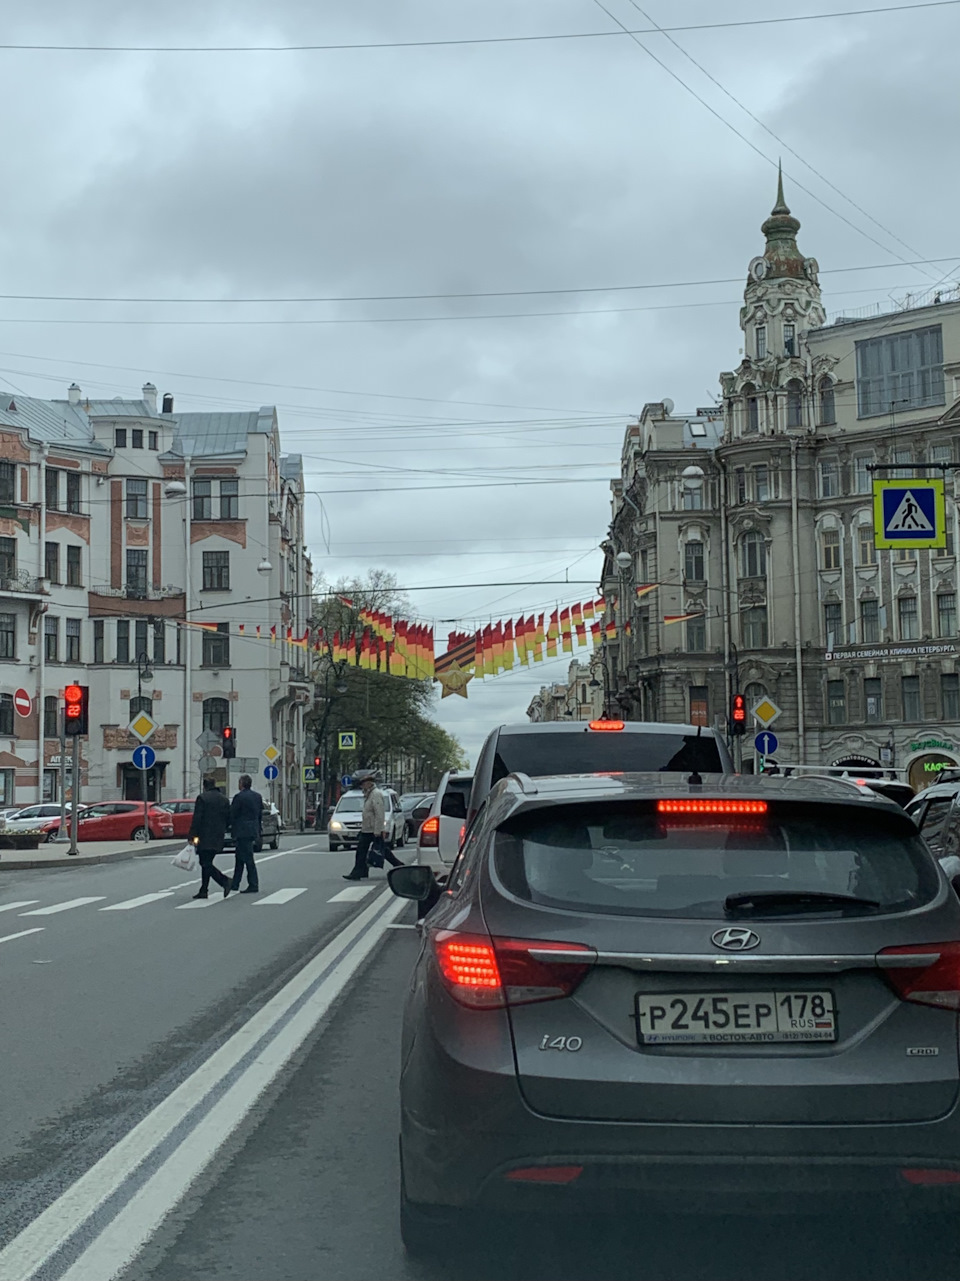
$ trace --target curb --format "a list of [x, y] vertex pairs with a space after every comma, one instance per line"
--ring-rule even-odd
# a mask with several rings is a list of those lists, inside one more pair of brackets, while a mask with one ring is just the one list
[[[0, 876], [5, 871], [73, 868], [131, 860], [142, 855], [141, 849], [115, 851], [107, 854], [67, 856], [59, 859], [31, 860], [5, 860], [0, 853]], [[182, 842], [153, 847], [153, 842], [144, 844], [143, 849], [151, 849], [154, 854], [174, 853], [181, 848]]]

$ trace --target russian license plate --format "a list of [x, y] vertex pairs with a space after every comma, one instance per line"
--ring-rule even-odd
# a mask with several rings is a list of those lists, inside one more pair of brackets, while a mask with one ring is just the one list
[[640, 1043], [647, 1045], [756, 1043], [836, 1041], [836, 1019], [833, 993], [827, 990], [801, 991], [784, 990], [763, 992], [638, 994], [635, 1002]]

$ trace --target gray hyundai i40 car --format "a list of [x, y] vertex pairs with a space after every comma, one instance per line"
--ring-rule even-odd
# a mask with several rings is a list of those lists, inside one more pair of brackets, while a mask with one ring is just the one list
[[[820, 1209], [823, 1200], [883, 1194], [933, 1210], [960, 1206], [960, 1129], [957, 1010], [960, 1005], [960, 900], [901, 807], [849, 781], [663, 775], [540, 777], [513, 775], [497, 785], [469, 831], [444, 893], [429, 916], [405, 1011], [401, 1082], [402, 1224], [409, 1250], [430, 1250], [468, 1209], [519, 1208], [737, 1211]], [[418, 897], [428, 869], [407, 866], [390, 873], [394, 892]]]

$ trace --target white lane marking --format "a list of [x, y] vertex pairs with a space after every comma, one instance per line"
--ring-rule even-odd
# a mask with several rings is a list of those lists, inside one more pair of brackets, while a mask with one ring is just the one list
[[330, 903], [354, 901], [361, 901], [371, 890], [375, 888], [375, 884], [368, 885], [358, 885], [345, 887], [326, 902]]
[[104, 900], [106, 896], [86, 896], [26, 912], [20, 913], [21, 916], [53, 915], [81, 906], [91, 903]]
[[183, 910], [205, 908], [224, 902], [224, 898], [220, 887], [215, 887], [211, 893], [211, 897], [204, 899], [192, 899], [186, 903], [179, 904], [175, 910]]
[[27, 900], [29, 901], [13, 902], [0, 906], [0, 913], [5, 912], [12, 911], [23, 907], [27, 907], [39, 902], [41, 900]]
[[[95, 1164], [0, 1251], [0, 1277], [32, 1281], [49, 1261], [162, 1145], [195, 1107], [192, 1128], [128, 1202], [117, 1210], [61, 1276], [59, 1281], [111, 1281], [131, 1263], [151, 1236], [186, 1195], [226, 1141], [290, 1061], [383, 938], [386, 926], [405, 906], [405, 902], [384, 893], [346, 925], [343, 930], [248, 1021]], [[235, 1080], [224, 1090], [225, 1077], [256, 1047], [256, 1052]]]
[[391, 923], [387, 928], [394, 929], [416, 929], [416, 923], [398, 923]]
[[2, 943], [39, 932], [43, 932], [46, 927], [35, 927], [30, 929], [25, 930], [6, 936], [0, 937], [0, 943]]
[[256, 900], [255, 905], [277, 905], [284, 904], [296, 898], [300, 895], [306, 892], [306, 888], [287, 888], [276, 891], [264, 898]]
[[167, 890], [147, 894], [120, 903], [109, 905], [98, 910], [102, 912], [130, 910], [150, 903], [165, 899], [175, 892]]
[[[262, 863], [306, 849], [316, 848], [315, 846], [307, 845], [292, 848], [287, 850], [283, 850], [264, 856], [256, 855], [255, 860], [258, 866]], [[171, 887], [172, 891], [194, 885], [200, 884], [200, 878], [199, 877], [186, 881], [180, 881], [176, 887]], [[233, 851], [224, 851], [223, 857], [229, 856]]]

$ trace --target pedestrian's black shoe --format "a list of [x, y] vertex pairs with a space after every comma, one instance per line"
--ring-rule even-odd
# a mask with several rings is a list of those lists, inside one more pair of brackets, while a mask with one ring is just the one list
[[226, 898], [230, 893], [232, 889], [232, 885], [229, 881], [225, 881], [222, 888], [223, 890], [223, 897]]
[[231, 891], [235, 892], [239, 891], [240, 886], [240, 882], [239, 881], [231, 883]]
[[239, 892], [243, 894], [254, 894], [259, 892], [258, 887], [252, 887], [248, 885], [247, 887]]
[[201, 891], [191, 897], [195, 900], [204, 899], [208, 899], [208, 893], [204, 891]]
[[367, 878], [361, 876], [354, 873], [344, 874], [343, 879], [350, 881], [356, 881]]

